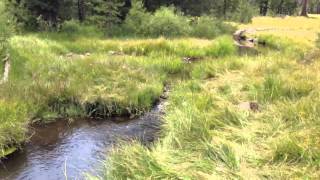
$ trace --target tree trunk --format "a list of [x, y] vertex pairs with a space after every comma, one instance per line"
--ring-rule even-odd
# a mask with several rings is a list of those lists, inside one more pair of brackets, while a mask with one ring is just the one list
[[227, 17], [227, 0], [222, 1], [224, 2], [223, 7], [223, 13], [225, 20]]
[[308, 15], [307, 10], [308, 0], [303, 0], [302, 3], [302, 7], [301, 16], [306, 16], [307, 18]]
[[283, 14], [283, 5], [284, 1], [282, 0], [281, 0], [277, 9], [277, 13], [281, 15]]
[[78, 0], [78, 17], [80, 22], [83, 22], [85, 19], [85, 9], [84, 5], [84, 3], [85, 5], [84, 0]]
[[11, 66], [10, 61], [10, 57], [8, 53], [7, 55], [4, 59], [3, 61], [4, 63], [4, 70], [2, 79], [0, 80], [0, 84], [3, 84], [7, 82], [9, 78], [10, 68]]
[[262, 16], [266, 16], [268, 12], [269, 4], [269, 0], [262, 0], [264, 1], [260, 2], [260, 15]]

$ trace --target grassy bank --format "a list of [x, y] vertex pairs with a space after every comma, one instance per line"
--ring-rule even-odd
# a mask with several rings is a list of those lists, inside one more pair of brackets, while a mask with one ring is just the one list
[[[307, 41], [294, 39], [295, 35], [282, 37], [262, 36], [267, 44], [269, 50], [257, 56], [231, 56], [217, 59], [207, 58], [203, 61], [194, 65], [189, 69], [190, 79], [181, 81], [176, 84], [170, 96], [162, 130], [162, 137], [150, 148], [145, 147], [137, 142], [114, 149], [105, 163], [105, 174], [97, 179], [266, 179], [316, 179], [320, 178], [319, 169], [320, 156], [319, 135], [319, 88], [317, 84], [320, 80], [319, 71], [319, 56], [309, 56], [313, 53], [318, 51], [313, 44], [317, 31], [312, 29], [311, 37], [305, 38], [313, 41]], [[302, 20], [310, 24], [315, 20], [303, 18]], [[289, 23], [290, 27], [294, 28], [294, 24]], [[276, 22], [270, 26], [277, 27]], [[287, 22], [285, 18], [280, 22]]]
[[254, 17], [252, 23], [248, 24], [240, 24], [238, 28], [245, 29], [245, 28], [252, 29], [256, 29], [258, 34], [271, 34], [277, 36], [290, 38], [297, 42], [308, 44], [313, 44], [317, 38], [317, 34], [319, 33], [320, 23], [319, 21], [320, 17], [319, 15], [310, 15], [309, 14], [310, 18], [300, 17], [292, 17], [288, 16], [282, 17]]
[[89, 35], [81, 34], [77, 36], [69, 36], [65, 33], [43, 33], [39, 34], [28, 34], [12, 37], [9, 42], [11, 68], [9, 82], [0, 86], [0, 115], [1, 119], [0, 132], [0, 150], [3, 151], [9, 147], [18, 145], [25, 140], [28, 127], [31, 123], [45, 123], [53, 121], [59, 118], [68, 118], [72, 120], [79, 117], [91, 117], [104, 118], [112, 116], [125, 116], [136, 117], [149, 110], [161, 95], [165, 84], [169, 77], [187, 77], [189, 66], [183, 61], [183, 57], [221, 57], [235, 53], [231, 38], [226, 36], [213, 41], [194, 39], [169, 39], [121, 40], [117, 39], [107, 40], [100, 35]]
[[[314, 44], [314, 39], [317, 35], [317, 26], [308, 26], [310, 31], [306, 36], [307, 40], [296, 38], [297, 30], [289, 17], [290, 22], [286, 19], [270, 19], [273, 23], [260, 21], [260, 25], [251, 24], [242, 27], [276, 27], [279, 22], [286, 22], [292, 33], [284, 35], [275, 30], [275, 36], [270, 36], [267, 30], [259, 31], [259, 38], [266, 43], [266, 47], [260, 47], [261, 53], [254, 56], [238, 56], [230, 36], [223, 36], [213, 40], [187, 38], [181, 39], [104, 39], [100, 33], [85, 34], [75, 36], [67, 33], [45, 33], [17, 35], [9, 40], [12, 68], [10, 73], [9, 82], [0, 86], [0, 151], [19, 144], [27, 139], [26, 134], [30, 123], [45, 123], [61, 118], [75, 119], [81, 117], [138, 116], [150, 109], [162, 93], [165, 83], [174, 82], [162, 129], [162, 137], [150, 147], [145, 147], [137, 142], [132, 143], [115, 148], [106, 162], [105, 175], [100, 179], [204, 179], [227, 178], [262, 179], [319, 178], [320, 153], [319, 140], [319, 89], [317, 85], [320, 80], [318, 73], [320, 67], [318, 50]], [[308, 24], [313, 24], [315, 19], [296, 18]], [[195, 63], [186, 63], [183, 59], [196, 59]]]

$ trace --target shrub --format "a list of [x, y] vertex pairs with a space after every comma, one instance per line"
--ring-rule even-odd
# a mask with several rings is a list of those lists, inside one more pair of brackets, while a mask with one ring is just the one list
[[192, 33], [191, 35], [196, 37], [203, 38], [207, 38], [209, 39], [217, 37], [219, 35], [233, 32], [235, 29], [233, 26], [229, 25], [226, 24], [218, 20], [208, 16], [201, 16], [203, 17], [199, 17], [193, 24], [192, 22]]
[[144, 35], [145, 33], [145, 29], [151, 17], [151, 14], [146, 12], [142, 2], [140, 1], [135, 1], [132, 3], [132, 7], [129, 12], [125, 20], [123, 27], [125, 30], [131, 34], [138, 35]]
[[224, 23], [221, 21], [208, 16], [199, 17], [198, 19], [191, 19], [185, 16], [180, 13], [175, 13], [174, 8], [163, 7], [155, 12], [153, 15], [144, 11], [143, 6], [138, 4], [134, 6], [127, 17], [123, 26], [124, 31], [128, 34], [133, 34], [137, 36], [141, 36], [158, 37], [160, 36], [169, 37], [190, 36], [195, 37], [212, 39], [222, 34], [229, 34], [235, 31], [235, 27]]
[[60, 32], [68, 36], [69, 37], [79, 36], [80, 35], [88, 37], [99, 37], [103, 36], [103, 34], [101, 30], [99, 28], [92, 25], [91, 26], [87, 25], [80, 24], [79, 22], [74, 20], [69, 20], [71, 21], [66, 21], [61, 25]]
[[80, 32], [80, 28], [81, 28], [79, 23], [78, 22], [74, 20], [69, 20], [71, 21], [66, 21], [62, 24], [61, 29], [61, 31], [65, 33], [70, 34], [70, 35], [74, 33], [78, 33]]
[[190, 36], [204, 38], [214, 38], [219, 35], [233, 32], [235, 29], [233, 26], [226, 24], [221, 21], [214, 18], [208, 16], [204, 16], [197, 18], [190, 18], [184, 15], [173, 7], [162, 7], [152, 14], [147, 12], [143, 6], [142, 2], [138, 0], [133, 2], [132, 7], [129, 12], [124, 23], [121, 27], [122, 31], [122, 35], [126, 34], [138, 36], [157, 37], [162, 36], [169, 37], [173, 37]]
[[216, 37], [219, 33], [220, 35], [220, 29], [216, 28], [216, 23], [214, 19], [210, 17], [206, 16], [205, 16], [198, 18], [197, 22], [193, 24], [193, 30], [192, 34], [197, 37], [204, 38], [211, 38]]
[[190, 26], [188, 22], [188, 19], [185, 17], [180, 13], [175, 13], [175, 9], [172, 7], [163, 7], [158, 10], [157, 10], [153, 16], [151, 16], [150, 20], [146, 27], [148, 32], [149, 36], [157, 36], [155, 37], [162, 36], [169, 37], [180, 36], [184, 36], [189, 34], [190, 30]]
[[56, 29], [55, 24], [50, 21], [46, 21], [41, 14], [40, 17], [39, 15], [36, 19], [37, 25], [38, 30], [41, 31], [55, 31]]

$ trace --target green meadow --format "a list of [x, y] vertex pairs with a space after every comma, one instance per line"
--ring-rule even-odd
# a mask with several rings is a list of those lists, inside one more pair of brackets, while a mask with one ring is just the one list
[[[163, 93], [166, 85], [170, 85], [171, 89], [162, 121], [160, 138], [147, 147], [137, 141], [127, 142], [114, 147], [103, 162], [103, 172], [101, 176], [87, 175], [86, 179], [263, 179], [318, 179], [320, 175], [320, 81], [320, 56], [318, 30], [320, 26], [319, 16], [313, 15], [312, 18], [300, 17], [274, 18], [254, 18], [251, 24], [234, 24], [239, 28], [265, 28], [254, 35], [259, 40], [259, 45], [255, 46], [255, 53], [240, 53], [230, 33], [206, 32], [215, 34], [214, 38], [207, 38], [198, 32], [204, 32], [200, 23], [198, 29], [186, 30], [177, 35], [156, 38], [135, 36], [130, 37], [107, 36], [95, 27], [71, 25], [59, 32], [19, 32], [6, 40], [6, 53], [10, 55], [11, 66], [8, 81], [0, 85], [0, 156], [4, 156], [22, 147], [30, 138], [28, 131], [33, 124], [43, 124], [66, 119], [72, 122], [85, 117], [100, 119], [121, 116], [135, 118], [147, 113], [152, 109]], [[188, 20], [174, 14], [172, 9], [166, 8], [153, 15], [155, 25], [162, 12], [172, 19], [177, 18], [181, 22]], [[307, 27], [297, 26], [294, 22], [304, 23]], [[0, 62], [1, 78], [3, 73], [4, 65]], [[284, 22], [285, 28], [277, 25]], [[301, 35], [301, 31], [306, 32], [305, 37]], [[270, 32], [269, 27], [275, 27]]]

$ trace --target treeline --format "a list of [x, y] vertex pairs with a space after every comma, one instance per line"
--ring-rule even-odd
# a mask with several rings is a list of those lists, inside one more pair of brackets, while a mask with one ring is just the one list
[[[0, 60], [2, 60], [7, 54], [7, 46], [8, 42], [7, 39], [11, 36], [14, 31], [13, 20], [9, 14], [5, 11], [5, 7], [3, 3], [0, 0]], [[1, 68], [1, 64], [0, 66]]]
[[[200, 0], [97, 0], [2, 0], [5, 4], [6, 17], [13, 17], [15, 23], [19, 29], [35, 31], [62, 31], [69, 32], [72, 36], [76, 30], [82, 29], [83, 25], [99, 27], [107, 34], [113, 36], [121, 35], [150, 37], [165, 36], [186, 36], [212, 38], [217, 36], [234, 30], [230, 25], [223, 23], [223, 20], [245, 23], [250, 22], [253, 16], [258, 16], [301, 15], [307, 15], [307, 13], [319, 13], [320, 9], [320, 0]], [[5, 17], [0, 23], [7, 23]]]
[[[54, 27], [67, 20], [76, 19], [82, 22], [91, 22], [91, 23], [107, 25], [119, 23], [123, 21], [136, 0], [6, 0], [10, 11], [16, 17], [18, 22], [26, 27], [31, 28], [37, 27], [42, 23], [46, 23], [50, 26]], [[249, 21], [253, 14], [268, 15], [293, 15], [298, 14], [301, 9], [300, 7], [305, 0], [200, 0], [144, 0], [143, 5], [148, 12], [154, 12], [162, 6], [174, 6], [178, 10], [182, 12], [186, 15], [195, 16], [209, 15], [218, 18], [232, 20], [236, 20], [244, 22]], [[316, 13], [320, 11], [320, 0], [310, 0], [308, 11], [312, 13]]]

